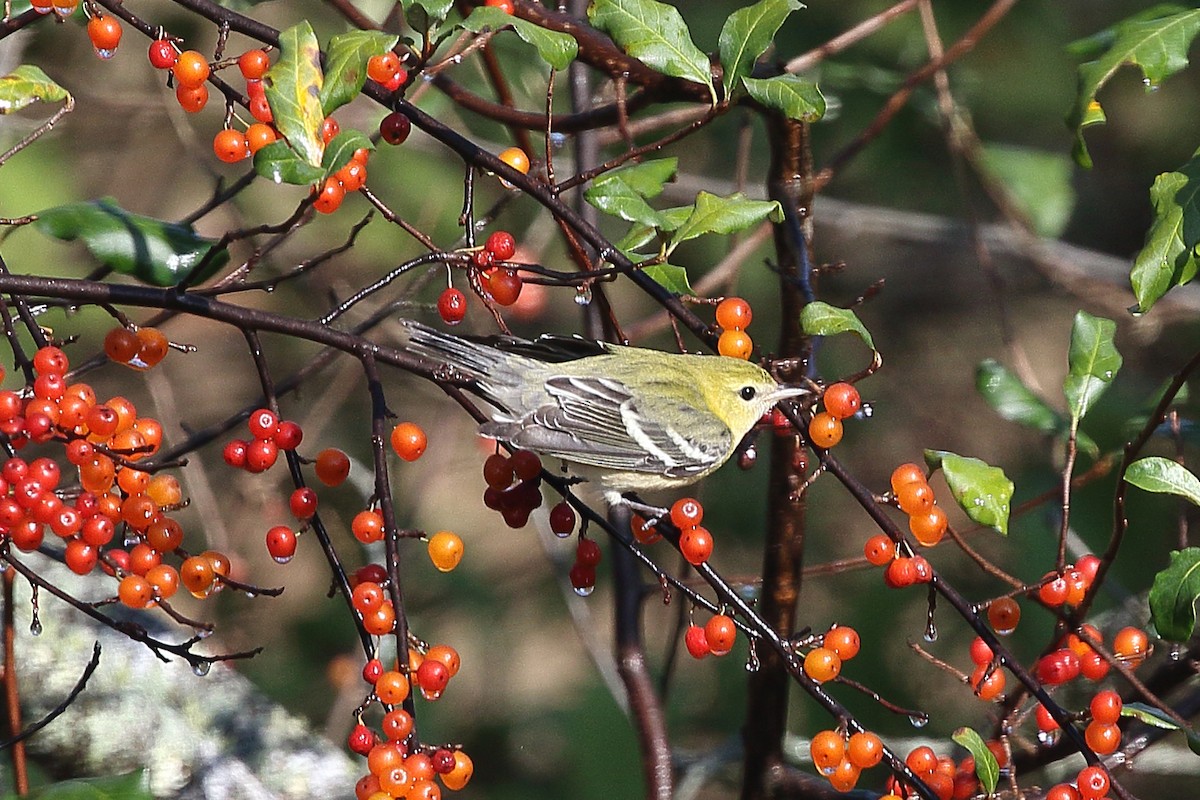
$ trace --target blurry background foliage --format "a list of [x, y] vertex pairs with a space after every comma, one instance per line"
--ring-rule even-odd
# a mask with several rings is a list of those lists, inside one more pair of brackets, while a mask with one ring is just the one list
[[[539, 543], [533, 527], [513, 532], [482, 505], [481, 450], [467, 421], [436, 391], [393, 375], [388, 393], [395, 411], [428, 427], [432, 447], [422, 460], [394, 472], [402, 526], [456, 530], [468, 544], [462, 568], [442, 577], [418, 553], [408, 558], [410, 616], [422, 637], [454, 643], [465, 666], [442, 702], [422, 707], [424, 729], [463, 743], [476, 761], [476, 780], [465, 794], [481, 798], [621, 798], [641, 794], [634, 737], [563, 609], [567, 602], [600, 653], [610, 648], [609, 604], [603, 585], [586, 601], [562, 591], [573, 544]], [[815, 200], [816, 259], [847, 266], [822, 282], [823, 300], [845, 305], [882, 277], [886, 288], [858, 311], [884, 355], [884, 371], [860, 385], [874, 418], [849, 424], [838, 455], [870, 485], [883, 488], [894, 464], [919, 459], [922, 448], [944, 448], [999, 464], [1016, 483], [1015, 505], [1056, 485], [1057, 456], [1039, 435], [1000, 420], [974, 393], [974, 368], [983, 358], [1004, 358], [996, 298], [959, 227], [896, 232], [870, 224], [874, 211], [897, 209], [961, 220], [964, 201], [956, 188], [931, 85], [925, 84], [887, 130]], [[1135, 70], [1125, 69], [1102, 92], [1109, 123], [1086, 132], [1096, 167], [1084, 173], [1069, 162], [1071, 135], [1063, 122], [1075, 90], [1076, 63], [1063, 47], [1147, 6], [1137, 1], [1026, 0], [949, 72], [953, 89], [990, 151], [989, 162], [1027, 202], [1043, 233], [1126, 260], [1140, 247], [1151, 215], [1147, 192], [1156, 174], [1177, 168], [1192, 154], [1200, 111], [1200, 70], [1187, 70], [1148, 94]], [[76, 112], [0, 171], [0, 213], [10, 216], [109, 194], [128, 210], [170, 219], [183, 216], [243, 170], [216, 163], [209, 143], [220, 122], [220, 103], [186, 116], [145, 58], [146, 41], [130, 31], [112, 62], [98, 63], [82, 30], [70, 35], [42, 23], [0, 44], [0, 66], [35, 62], [79, 100]], [[315, 547], [305, 546], [287, 568], [272, 564], [261, 545], [264, 514], [287, 520], [285, 476], [281, 469], [250, 479], [228, 471], [212, 447], [185, 469], [186, 526], [201, 527], [214, 546], [239, 552], [256, 583], [288, 586], [282, 598], [250, 600], [230, 594], [217, 603], [223, 649], [265, 645], [265, 653], [238, 666], [273, 696], [343, 741], [359, 691], [357, 644], [343, 604], [326, 600], [329, 577]], [[1105, 450], [1121, 445], [1127, 420], [1196, 345], [1196, 323], [1171, 308], [1194, 293], [1178, 289], [1144, 319], [1122, 313], [1133, 300], [1119, 275], [1099, 275], [1083, 298], [1058, 290], [1023, 259], [998, 257], [1013, 328], [1045, 395], [1058, 404], [1071, 320], [1078, 306], [1119, 319], [1125, 368], [1084, 428]], [[924, 592], [888, 593], [876, 571], [806, 579], [799, 618], [817, 629], [836, 621], [857, 626], [865, 644], [851, 675], [898, 703], [927, 709], [933, 721], [921, 732], [847, 691], [838, 694], [893, 745], [922, 734], [945, 740], [958, 724], [985, 726], [988, 707], [908, 652], [925, 629]], [[140, 397], [122, 367], [106, 368], [132, 398], [171, 425], [182, 408], [201, 423], [223, 417], [230, 396], [248, 402], [257, 392], [241, 339], [227, 330], [179, 319], [171, 338], [200, 346], [198, 355], [173, 354], [147, 377]], [[812, 129], [817, 167], [874, 117], [883, 99], [927, 56], [917, 17], [912, 13], [817, 68], [831, 113]], [[322, 494], [322, 509], [350, 553], [349, 520], [369, 495], [367, 406], [357, 366], [344, 363], [284, 402], [284, 414], [304, 424], [306, 450], [337, 444], [356, 457], [357, 486]], [[416, 130], [402, 147], [381, 146], [370, 162], [371, 187], [446, 247], [457, 241], [462, 182], [459, 162]], [[699, 755], [736, 744], [743, 714], [743, 657], [697, 662], [682, 656], [671, 678], [669, 722], [676, 744]], [[716, 563], [729, 575], [753, 575], [758, 568], [764, 470], [743, 473], [731, 465], [698, 489], [717, 539]], [[323, 275], [326, 292], [262, 299], [319, 314], [332, 297], [416, 253], [416, 246], [379, 221]], [[858, 555], [873, 526], [830, 479], [811, 491], [808, 564]], [[1131, 547], [1162, 558], [1119, 558], [1112, 583], [1140, 590], [1163, 565], [1175, 535], [1167, 502], [1131, 494]], [[672, 151], [689, 188], [728, 192], [732, 142], [747, 119], [734, 112]], [[777, 57], [789, 58], [825, 41], [890, 3], [816, 0], [790, 18], [777, 39]], [[1031, 581], [1027, 564], [1052, 562], [1052, 508], [1014, 518], [1008, 542], [983, 532], [971, 540], [1000, 565]], [[81, 277], [92, 268], [79, 247], [19, 229], [4, 244], [10, 269]], [[303, 190], [261, 182], [197, 224], [202, 233], [279, 220]], [[522, 244], [516, 259], [563, 263], [554, 225], [530, 199], [518, 198], [496, 220]], [[273, 272], [341, 241], [368, 206], [355, 196], [333, 217], [317, 219], [261, 267]], [[765, 247], [732, 287], [755, 305], [755, 342], [769, 351], [774, 284]], [[1099, 548], [1110, 529], [1111, 480], [1078, 491], [1072, 521], [1083, 542]], [[561, 289], [514, 321], [526, 333], [575, 331], [576, 307]], [[210, 52], [216, 32], [165, 2], [144, 2], [136, 11]], [[701, 49], [713, 50], [721, 23], [741, 2], [679, 2]], [[421, 107], [499, 148], [508, 144], [501, 127], [473, 119], [430, 90]], [[821, 345], [820, 372], [829, 379], [859, 370], [868, 356], [859, 341], [844, 336]], [[521, 49], [513, 82], [525, 109], [544, 103], [544, 68]], [[983, 7], [972, 0], [940, 0], [934, 5], [945, 42], [954, 40]], [[706, 236], [678, 251], [695, 283], [729, 243]], [[646, 618], [650, 653], [664, 653], [682, 605], [678, 601]], [[939, 550], [937, 565], [982, 598], [1001, 590]], [[937, 650], [964, 666], [968, 632], [945, 615]], [[831, 724], [802, 694], [793, 704], [794, 731], [804, 737]], [[256, 3], [251, 13], [278, 28], [301, 17], [295, 1]], [[381, 112], [365, 101], [338, 111], [341, 126], [373, 131]], [[317, 2], [302, 5], [322, 42], [343, 28], [340, 19]], [[40, 120], [38, 110], [0, 119], [0, 146], [6, 147]], [[303, 346], [264, 336], [270, 357], [299, 365], [312, 353]], [[69, 321], [68, 329], [97, 338], [112, 323], [90, 310]], [[762, 131], [755, 131], [750, 192], [759, 193], [767, 152]], [[625, 287], [614, 302], [627, 323], [652, 309]], [[822, 201], [846, 201], [870, 213], [850, 230]], [[476, 207], [486, 209], [505, 192], [492, 180], [480, 180]], [[469, 60], [454, 77], [487, 93], [477, 62]], [[727, 797], [735, 785], [717, 781], [702, 796]], [[974, 186], [972, 200], [986, 220], [994, 213]], [[464, 327], [488, 328], [477, 305]], [[510, 36], [496, 40], [502, 53], [523, 47]], [[357, 3], [379, 19], [388, 3]], [[1045, 630], [1049, 617], [1030, 613], [1028, 622]], [[641, 343], [672, 347], [663, 332]], [[426, 305], [405, 313], [431, 320]], [[432, 303], [438, 276], [421, 296]]]

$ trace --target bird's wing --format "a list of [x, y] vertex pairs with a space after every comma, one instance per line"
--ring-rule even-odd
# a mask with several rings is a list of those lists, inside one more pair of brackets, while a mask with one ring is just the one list
[[500, 419], [481, 427], [481, 433], [545, 455], [606, 469], [650, 473], [671, 477], [683, 477], [705, 472], [724, 461], [734, 444], [729, 428], [713, 414], [692, 404], [652, 396], [636, 400], [622, 383], [610, 379], [593, 377], [555, 376], [544, 383], [549, 401], [520, 417]]

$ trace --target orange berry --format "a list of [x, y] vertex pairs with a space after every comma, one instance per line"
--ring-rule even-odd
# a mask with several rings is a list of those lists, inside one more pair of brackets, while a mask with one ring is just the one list
[[718, 351], [720, 355], [743, 360], [748, 360], [753, 351], [753, 343], [751, 337], [743, 331], [732, 329], [724, 330], [718, 340]]
[[752, 321], [752, 311], [748, 302], [741, 298], [735, 297], [730, 297], [723, 300], [717, 305], [715, 315], [717, 325], [726, 330], [744, 330]]
[[819, 412], [813, 416], [809, 423], [808, 428], [809, 437], [814, 445], [822, 449], [828, 449], [834, 447], [841, 441], [843, 433], [843, 426], [841, 420], [827, 412]]

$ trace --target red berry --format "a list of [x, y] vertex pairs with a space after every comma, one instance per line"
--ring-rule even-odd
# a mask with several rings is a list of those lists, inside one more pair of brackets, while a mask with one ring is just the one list
[[494, 231], [487, 239], [485, 245], [485, 249], [492, 254], [495, 260], [506, 261], [514, 256], [515, 250], [515, 240], [511, 233], [504, 231]]
[[855, 415], [861, 407], [861, 398], [858, 391], [853, 385], [846, 383], [836, 383], [828, 386], [823, 395], [822, 401], [826, 411], [841, 420]]
[[318, 504], [318, 497], [315, 491], [308, 487], [302, 487], [294, 490], [289, 499], [289, 506], [292, 514], [299, 520], [309, 520], [315, 515]]
[[681, 531], [693, 526], [699, 525], [703, 518], [703, 508], [700, 502], [693, 498], [681, 498], [672, 505], [670, 513], [671, 522]]
[[704, 628], [694, 625], [690, 625], [685, 632], [685, 646], [689, 653], [693, 658], [700, 659], [706, 656], [710, 653], [710, 648], [706, 636]]
[[344, 482], [350, 471], [351, 464], [349, 459], [344, 452], [334, 448], [329, 448], [318, 453], [315, 464], [316, 475], [320, 481], [328, 486], [337, 486]]
[[274, 440], [279, 449], [286, 451], [291, 451], [296, 449], [302, 441], [303, 437], [303, 431], [300, 425], [293, 421], [285, 420], [279, 422], [274, 436]]
[[713, 539], [710, 532], [706, 528], [699, 526], [694, 526], [682, 531], [679, 540], [679, 548], [681, 553], [688, 562], [696, 566], [705, 563], [709, 558], [713, 550]]
[[357, 724], [348, 737], [348, 746], [350, 750], [361, 756], [366, 756], [376, 744], [376, 737], [373, 731], [361, 724]]
[[513, 470], [518, 480], [523, 481], [531, 481], [540, 476], [542, 465], [539, 457], [530, 450], [517, 450], [512, 454], [510, 461]]
[[599, 545], [593, 540], [585, 538], [581, 536], [577, 544], [576, 563], [586, 565], [594, 568], [600, 564], [602, 559], [602, 554]]
[[711, 653], [717, 656], [722, 656], [730, 652], [736, 639], [737, 628], [734, 622], [728, 615], [718, 614], [710, 618], [704, 627], [705, 638]]
[[383, 118], [379, 127], [381, 137], [389, 144], [394, 145], [402, 144], [408, 137], [411, 130], [411, 121], [407, 116], [399, 112], [392, 112]]
[[106, 15], [96, 14], [89, 21], [87, 27], [88, 34], [97, 54], [102, 58], [110, 58], [120, 42], [122, 31], [121, 25], [115, 17]]
[[450, 679], [449, 671], [445, 664], [439, 661], [431, 659], [424, 659], [417, 670], [416, 675], [417, 682], [424, 692], [431, 694], [440, 694], [446, 687]]
[[402, 422], [394, 427], [390, 437], [391, 445], [399, 457], [408, 462], [417, 461], [425, 451], [427, 446], [427, 438], [420, 426], [410, 422]]
[[245, 52], [238, 58], [238, 66], [244, 78], [251, 80], [261, 79], [270, 67], [269, 55], [261, 49], [254, 49]]
[[576, 516], [574, 509], [565, 500], [552, 507], [549, 516], [551, 530], [558, 536], [567, 536], [575, 530]]
[[226, 444], [223, 451], [223, 460], [230, 466], [236, 468], [244, 468], [246, 463], [246, 457], [247, 443], [243, 440], [235, 440]]
[[269, 553], [276, 562], [285, 563], [291, 560], [295, 553], [297, 545], [297, 538], [295, 533], [289, 528], [285, 526], [274, 526], [266, 533], [266, 545]]
[[247, 423], [251, 434], [257, 439], [264, 440], [272, 438], [277, 430], [279, 421], [277, 415], [265, 408], [254, 411], [250, 416]]
[[1120, 718], [1123, 705], [1121, 698], [1114, 690], [1104, 690], [1096, 694], [1092, 699], [1089, 705], [1090, 712], [1094, 721], [1104, 724], [1116, 723]]
[[716, 324], [726, 331], [737, 331], [744, 330], [751, 323], [752, 317], [751, 305], [741, 298], [730, 297], [721, 301], [717, 306], [715, 314]]
[[864, 546], [864, 557], [872, 564], [876, 566], [886, 566], [895, 556], [895, 543], [884, 533], [870, 537]]
[[487, 275], [487, 289], [493, 300], [501, 306], [510, 306], [516, 303], [522, 290], [523, 281], [515, 270], [505, 268], [494, 270]]
[[260, 473], [265, 471], [276, 463], [278, 456], [278, 447], [272, 439], [256, 439], [247, 444], [246, 451], [245, 468], [252, 473]]
[[178, 52], [170, 41], [166, 39], [160, 39], [151, 43], [148, 55], [150, 63], [157, 69], [168, 69], [172, 68], [178, 59]]
[[462, 321], [465, 316], [467, 308], [467, 299], [463, 292], [453, 287], [448, 287], [440, 295], [437, 302], [437, 310], [443, 321], [450, 325], [455, 325]]
[[970, 646], [970, 657], [973, 663], [977, 665], [981, 665], [990, 663], [994, 656], [992, 649], [982, 638], [977, 636], [972, 642]]
[[1100, 766], [1093, 765], [1082, 769], [1078, 774], [1076, 784], [1081, 800], [1102, 800], [1108, 793], [1110, 786], [1110, 779], [1107, 772]]

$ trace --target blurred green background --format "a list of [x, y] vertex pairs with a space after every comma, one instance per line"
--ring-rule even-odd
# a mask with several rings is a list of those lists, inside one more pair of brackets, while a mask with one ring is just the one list
[[[1017, 484], [1014, 506], [1055, 486], [1061, 455], [1044, 438], [999, 420], [974, 392], [974, 367], [983, 358], [1018, 361], [1059, 408], [1071, 319], [1078, 308], [1117, 319], [1125, 369], [1085, 427], [1104, 449], [1119, 448], [1134, 417], [1197, 342], [1192, 294], [1184, 290], [1143, 319], [1123, 313], [1133, 300], [1119, 272], [1100, 268], [1131, 260], [1150, 221], [1148, 190], [1156, 174], [1179, 167], [1197, 147], [1200, 77], [1191, 69], [1146, 93], [1135, 70], [1122, 70], [1102, 95], [1110, 122], [1086, 134], [1097, 166], [1086, 173], [1068, 163], [1071, 136], [1064, 123], [1077, 79], [1064, 45], [1147, 7], [1147, 3], [1023, 1], [949, 72], [951, 88], [985, 145], [1015, 148], [1019, 167], [1032, 202], [1065, 241], [1090, 251], [1040, 269], [1008, 241], [996, 251], [1001, 291], [980, 270], [963, 227], [965, 201], [955, 182], [931, 87], [924, 84], [881, 136], [836, 177], [814, 205], [816, 260], [846, 265], [822, 281], [822, 299], [845, 306], [882, 278], [884, 290], [858, 310], [884, 355], [885, 369], [860, 385], [874, 414], [849, 423], [839, 455], [867, 484], [882, 491], [891, 468], [933, 447], [999, 464]], [[598, 591], [585, 601], [563, 589], [573, 545], [510, 529], [482, 506], [481, 452], [470, 423], [440, 393], [397, 374], [387, 376], [392, 409], [426, 426], [431, 448], [420, 462], [394, 467], [394, 490], [404, 526], [456, 530], [467, 542], [467, 559], [454, 574], [439, 575], [415, 547], [405, 555], [406, 595], [417, 635], [458, 647], [465, 667], [440, 702], [420, 705], [423, 735], [463, 743], [476, 762], [475, 782], [461, 795], [478, 799], [638, 797], [641, 781], [634, 734], [589, 653], [610, 670], [611, 612], [605, 565]], [[63, 203], [109, 195], [131, 210], [168, 219], [183, 217], [245, 168], [218, 164], [209, 145], [222, 120], [219, 105], [186, 116], [145, 58], [146, 42], [131, 30], [109, 63], [94, 58], [79, 15], [61, 25], [48, 21], [0, 42], [0, 63], [36, 63], [77, 97], [78, 109], [0, 171], [0, 216], [14, 217]], [[182, 474], [192, 505], [182, 516], [189, 535], [237, 554], [248, 580], [288, 588], [279, 600], [232, 597], [189, 611], [220, 617], [220, 644], [229, 650], [264, 644], [265, 653], [239, 667], [271, 695], [341, 742], [361, 696], [356, 639], [342, 604], [327, 600], [328, 574], [313, 541], [287, 567], [272, 563], [260, 543], [266, 527], [288, 519], [286, 474], [230, 475], [216, 446], [197, 454]], [[989, 708], [910, 651], [912, 640], [966, 671], [968, 634], [962, 622], [938, 611], [939, 641], [926, 644], [924, 592], [888, 592], [874, 570], [807, 578], [798, 619], [820, 631], [835, 621], [859, 628], [865, 645], [847, 673], [898, 704], [928, 711], [933, 721], [920, 731], [851, 691], [833, 691], [901, 751], [925, 736], [942, 742], [960, 725], [989, 728]], [[140, 378], [114, 365], [91, 374], [94, 385], [129, 396], [164, 421], [169, 440], [253, 401], [258, 387], [239, 335], [183, 318], [165, 328], [172, 338], [198, 347]], [[672, 742], [689, 763], [702, 763], [713, 776], [697, 797], [728, 797], [735, 790], [746, 671], [744, 645], [720, 661], [679, 658], [666, 682]], [[815, 69], [831, 113], [812, 129], [817, 168], [867, 126], [884, 101], [927, 56], [917, 16], [909, 13]], [[322, 509], [349, 564], [366, 562], [347, 527], [370, 493], [368, 403], [357, 366], [341, 361], [282, 403], [285, 415], [304, 424], [306, 453], [337, 444], [357, 459], [351, 483], [322, 493]], [[463, 176], [457, 160], [416, 130], [402, 148], [381, 147], [369, 163], [369, 186], [394, 209], [448, 248], [457, 242]], [[352, 249], [302, 282], [238, 300], [310, 316], [420, 250], [409, 238], [377, 218]], [[715, 563], [726, 575], [751, 577], [760, 569], [765, 468], [745, 473], [730, 465], [698, 490], [717, 540]], [[1143, 604], [1122, 605], [1122, 591], [1141, 593], [1177, 538], [1174, 503], [1133, 496], [1129, 546], [1097, 611], [1103, 630], [1147, 622]], [[683, 191], [731, 191], [733, 144], [746, 124], [752, 126], [748, 193], [760, 194], [768, 152], [755, 121], [736, 111], [666, 153], [681, 159]], [[872, 523], [830, 478], [810, 490], [807, 564], [859, 555]], [[1050, 503], [1015, 520], [1008, 539], [977, 533], [971, 542], [1007, 570], [1033, 581], [1052, 565], [1057, 521]], [[889, 5], [880, 2], [814, 2], [791, 17], [776, 41], [780, 60], [803, 53]], [[204, 234], [278, 221], [291, 212], [302, 190], [260, 182], [197, 224]], [[82, 249], [18, 229], [0, 247], [11, 271], [79, 277], [92, 269]], [[256, 268], [271, 276], [341, 242], [369, 206], [355, 196], [334, 216], [314, 220]], [[523, 247], [516, 259], [564, 263], [554, 224], [531, 200], [519, 197], [505, 206], [495, 224], [513, 231]], [[753, 302], [755, 342], [769, 351], [779, 323], [766, 247], [736, 276], [733, 289]], [[531, 290], [513, 320], [526, 333], [579, 329], [571, 290]], [[1085, 547], [1102, 548], [1110, 531], [1111, 479], [1077, 492], [1072, 527]], [[512, 35], [496, 40], [524, 109], [543, 108], [546, 76]], [[324, 3], [266, 2], [250, 12], [280, 28], [308, 15], [322, 41], [345, 26]], [[136, 10], [205, 52], [216, 32], [167, 2], [144, 2]], [[508, 144], [503, 128], [480, 121], [429, 90], [420, 107], [498, 149]], [[679, 3], [702, 50], [713, 50], [722, 21], [743, 2]], [[79, 361], [111, 324], [106, 315], [89, 310], [46, 317], [54, 332], [80, 336]], [[661, 669], [681, 607], [649, 602], [645, 630], [653, 667]], [[948, 547], [930, 557], [975, 600], [1003, 591]], [[857, 341], [829, 340], [819, 349], [819, 374], [832, 378], [862, 369], [869, 355]], [[1173, 796], [1196, 778], [1157, 764], [1132, 776], [1129, 788], [1143, 796]], [[958, 0], [933, 4], [943, 39], [951, 43], [977, 19], [984, 5]], [[708, 236], [679, 250], [695, 284], [732, 243]], [[264, 343], [280, 377], [312, 356], [314, 350], [267, 335]], [[791, 730], [801, 740], [832, 723], [802, 695], [791, 704]], [[1052, 622], [1031, 610], [1013, 646], [1031, 659], [1042, 646]], [[381, 112], [363, 101], [337, 113], [342, 127], [373, 131]], [[611, 292], [626, 325], [653, 312], [649, 304], [619, 284]], [[41, 120], [38, 110], [0, 119], [0, 145], [7, 147]], [[407, 314], [427, 319], [442, 278], [435, 270], [413, 294]], [[478, 64], [469, 58], [452, 76], [488, 95]], [[483, 210], [506, 194], [493, 180], [480, 180], [476, 204]], [[967, 198], [984, 222], [1000, 219], [970, 180]], [[488, 330], [487, 314], [474, 305], [464, 329]], [[380, 19], [387, 4], [365, 1], [358, 6]], [[1066, 290], [1066, 268], [1080, 265], [1084, 274]], [[568, 152], [558, 152], [558, 175], [568, 173]], [[668, 333], [639, 342], [671, 347]], [[879, 787], [883, 775], [867, 774], [860, 785]], [[229, 53], [248, 44], [234, 35]]]

